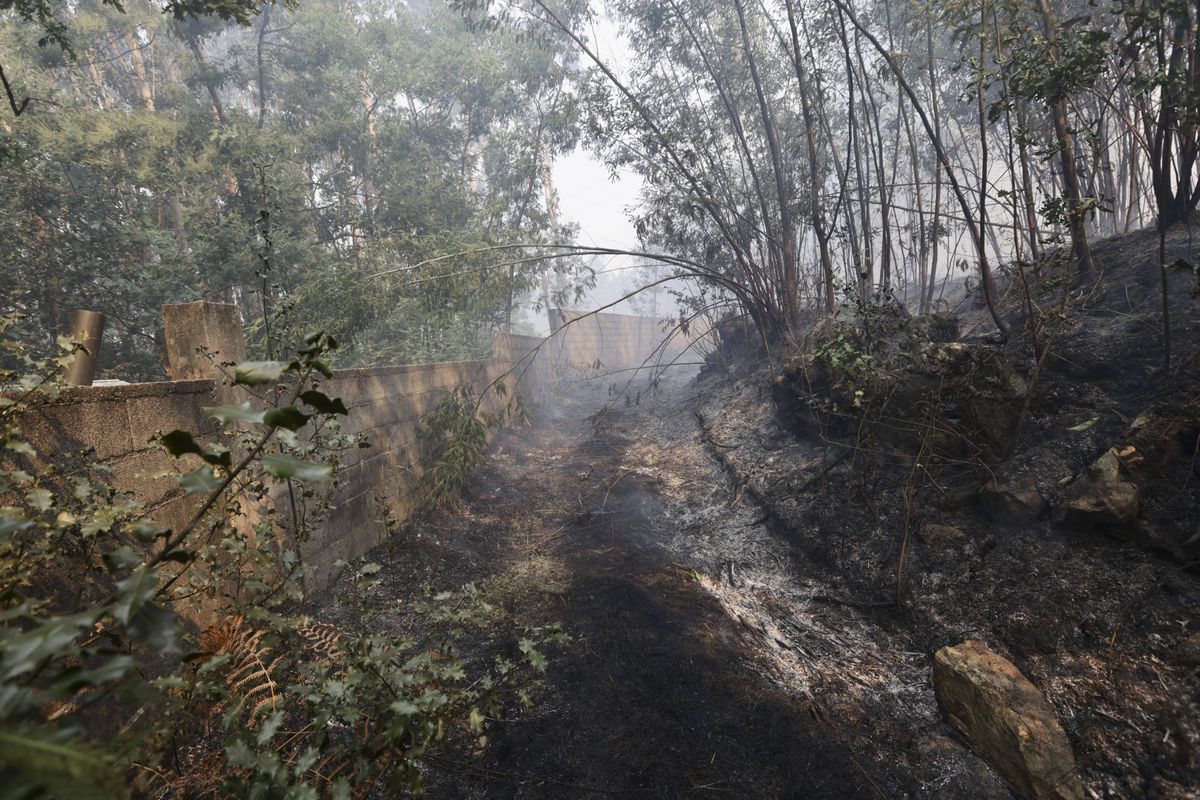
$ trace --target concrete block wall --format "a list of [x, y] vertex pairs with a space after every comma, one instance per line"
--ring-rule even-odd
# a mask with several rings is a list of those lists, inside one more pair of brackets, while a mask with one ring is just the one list
[[[249, 396], [226, 380], [219, 365], [244, 359], [244, 342], [236, 307], [206, 302], [164, 307], [170, 375], [181, 379], [147, 383], [64, 388], [59, 398], [43, 400], [23, 415], [19, 425], [43, 458], [94, 452], [79, 463], [101, 462], [111, 467], [114, 486], [146, 503], [156, 524], [176, 528], [188, 522], [204, 498], [183, 494], [175, 477], [156, 475], [195, 468], [194, 462], [179, 464], [152, 441], [157, 433], [180, 429], [214, 436], [218, 429], [203, 412], [204, 407], [241, 401]], [[414, 489], [427, 461], [428, 452], [419, 435], [419, 420], [457, 386], [471, 383], [479, 392], [510, 369], [506, 348], [487, 360], [340, 370], [322, 384], [325, 394], [342, 399], [350, 413], [342, 422], [343, 433], [364, 434], [372, 446], [345, 454], [337, 476], [339, 485], [327, 521], [299, 547], [306, 563], [315, 568], [314, 585], [323, 585], [335, 576], [335, 562], [355, 558], [383, 540], [385, 516], [401, 520], [413, 513], [417, 504]], [[272, 492], [271, 502], [282, 511], [288, 507], [284, 486]], [[494, 411], [503, 401], [492, 395], [484, 407]], [[251, 525], [260, 510], [250, 510], [246, 524]], [[213, 360], [200, 351], [217, 354]]]
[[551, 402], [557, 384], [563, 373], [559, 366], [559, 342], [535, 336], [509, 334], [501, 340], [507, 348], [508, 359], [513, 365], [511, 382], [527, 403], [536, 406]]
[[19, 423], [24, 437], [34, 445], [41, 461], [51, 456], [72, 459], [84, 466], [97, 460], [112, 469], [110, 480], [116, 489], [133, 494], [149, 508], [152, 518], [160, 525], [172, 527], [186, 523], [197, 510], [200, 498], [182, 493], [175, 478], [155, 476], [175, 469], [174, 460], [152, 441], [157, 434], [181, 428], [202, 434], [214, 431], [213, 422], [203, 415], [202, 406], [213, 404], [214, 383], [210, 380], [189, 380], [107, 386], [65, 387], [57, 398], [44, 400], [24, 414]]
[[701, 353], [697, 353], [694, 359], [686, 351], [697, 342], [694, 337], [675, 330], [670, 322], [650, 317], [605, 313], [590, 313], [569, 309], [549, 309], [551, 331], [558, 331], [555, 335], [557, 357], [562, 364], [582, 375], [633, 369], [643, 366], [666, 365], [677, 359], [690, 361], [699, 360]]
[[[664, 339], [667, 330], [659, 320], [601, 313], [571, 325], [544, 344], [539, 337], [500, 336], [492, 359], [337, 371], [322, 387], [327, 395], [342, 398], [350, 413], [342, 422], [343, 433], [364, 435], [371, 446], [344, 454], [328, 520], [299, 547], [307, 563], [316, 569], [314, 584], [326, 584], [335, 574], [336, 561], [354, 559], [384, 539], [386, 515], [401, 521], [417, 509], [415, 489], [430, 456], [419, 434], [420, 419], [458, 385], [472, 384], [478, 392], [507, 375], [506, 385], [534, 403], [547, 402], [564, 377], [576, 378], [598, 360], [606, 371], [638, 367]], [[114, 484], [146, 503], [156, 523], [175, 528], [188, 522], [203, 498], [182, 493], [175, 477], [155, 477], [177, 468], [194, 469], [195, 463], [178, 464], [151, 441], [157, 433], [180, 429], [213, 436], [217, 430], [202, 408], [246, 399], [241, 389], [229, 385], [219, 365], [244, 359], [245, 348], [237, 307], [210, 303], [193, 303], [163, 307], [171, 380], [151, 383], [65, 388], [57, 399], [45, 400], [25, 414], [20, 426], [41, 454], [60, 456], [88, 451], [111, 468]], [[691, 342], [679, 336], [657, 360], [667, 362]], [[272, 502], [281, 510], [288, 508], [282, 486], [272, 493]], [[506, 400], [492, 393], [484, 406], [493, 412]], [[580, 312], [555, 312], [559, 324]], [[256, 510], [243, 522], [252, 526]]]
[[[428, 462], [428, 450], [419, 433], [420, 420], [457, 386], [470, 384], [480, 391], [508, 371], [510, 363], [501, 357], [488, 360], [411, 365], [337, 371], [322, 387], [327, 395], [341, 398], [350, 412], [341, 425], [345, 434], [363, 434], [371, 446], [348, 454], [337, 476], [343, 485], [333, 500], [333, 511], [327, 523], [301, 548], [307, 563], [318, 568], [318, 583], [330, 578], [336, 560], [350, 560], [382, 541], [387, 532], [384, 525], [385, 509], [393, 518], [402, 520], [416, 511], [418, 500], [414, 489]], [[485, 408], [495, 411], [501, 402], [494, 394], [485, 399]]]

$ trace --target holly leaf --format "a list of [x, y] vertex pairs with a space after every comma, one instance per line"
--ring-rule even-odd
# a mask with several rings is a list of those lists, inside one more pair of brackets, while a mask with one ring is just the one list
[[91, 609], [77, 614], [51, 618], [42, 622], [32, 629], [1, 638], [3, 655], [0, 659], [0, 680], [5, 681], [34, 670], [46, 659], [68, 655], [74, 650], [73, 643], [82, 630], [89, 630], [103, 609]]
[[319, 413], [327, 414], [349, 415], [348, 410], [341, 398], [330, 398], [322, 392], [315, 390], [308, 390], [301, 394], [299, 398]]
[[153, 595], [158, 585], [158, 575], [154, 570], [142, 567], [117, 584], [118, 593], [117, 600], [112, 609], [112, 617], [124, 625], [128, 625]]
[[534, 669], [540, 673], [544, 673], [548, 666], [548, 662], [544, 655], [537, 649], [535, 643], [527, 638], [523, 638], [518, 643], [518, 648], [525, 656], [527, 661]]
[[223, 424], [227, 424], [231, 422], [242, 422], [256, 424], [262, 423], [265, 415], [264, 411], [254, 409], [249, 402], [245, 401], [239, 404], [208, 407], [202, 408], [205, 414]]
[[140, 541], [149, 543], [158, 538], [167, 536], [171, 533], [170, 529], [159, 527], [145, 521], [140, 521], [131, 530]]
[[307, 462], [286, 454], [271, 454], [263, 457], [261, 462], [264, 469], [267, 473], [282, 480], [293, 479], [304, 481], [315, 482], [330, 480], [333, 476], [333, 466], [329, 464], [323, 464]]
[[126, 674], [135, 667], [136, 663], [132, 656], [125, 654], [118, 654], [93, 666], [78, 666], [67, 669], [55, 677], [55, 685], [65, 691], [74, 692], [86, 686], [97, 686], [124, 678]]
[[110, 572], [117, 573], [127, 572], [142, 563], [143, 558], [127, 545], [124, 545], [104, 555], [104, 560]]
[[0, 541], [8, 537], [15, 533], [23, 531], [33, 527], [33, 522], [25, 518], [23, 512], [18, 509], [12, 508], [6, 508], [0, 511]]
[[0, 758], [5, 796], [20, 797], [51, 796], [79, 800], [128, 798], [129, 794], [124, 771], [115, 764], [113, 757], [72, 738], [72, 732], [23, 724], [0, 732]]
[[278, 381], [288, 366], [287, 362], [273, 361], [249, 361], [236, 365], [234, 371], [234, 379], [236, 383], [245, 386], [255, 386]]
[[181, 487], [188, 493], [210, 493], [219, 489], [222, 483], [215, 475], [211, 467], [206, 465], [181, 476], [179, 481]]
[[272, 409], [266, 413], [263, 420], [265, 424], [275, 427], [280, 427], [294, 431], [304, 426], [310, 418], [294, 406], [289, 405]]
[[194, 454], [199, 456], [207, 463], [219, 466], [227, 467], [231, 465], [232, 461], [231, 453], [227, 450], [210, 450], [201, 446], [190, 432], [179, 430], [175, 430], [162, 436], [160, 440], [164, 447], [171, 456], [178, 457], [187, 454]]
[[30, 491], [26, 494], [26, 500], [31, 506], [39, 511], [47, 511], [53, 506], [53, 495], [47, 490], [43, 488], [37, 488]]
[[174, 612], [153, 603], [146, 602], [139, 608], [126, 627], [131, 636], [155, 652], [164, 653], [178, 652], [183, 630], [179, 618]]

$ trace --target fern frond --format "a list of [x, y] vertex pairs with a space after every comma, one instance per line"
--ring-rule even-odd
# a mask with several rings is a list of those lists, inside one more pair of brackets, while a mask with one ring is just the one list
[[218, 654], [228, 653], [231, 646], [240, 634], [245, 621], [244, 615], [236, 614], [223, 620], [219, 623], [209, 627], [202, 631], [199, 638], [199, 643], [202, 650], [209, 653]]
[[342, 633], [337, 627], [319, 621], [305, 620], [294, 626], [294, 630], [303, 642], [307, 650], [316, 656], [317, 660], [329, 666], [342, 660], [345, 655], [342, 645]]
[[248, 718], [253, 724], [259, 722], [265, 714], [280, 705], [281, 697], [275, 676], [279, 669], [282, 656], [273, 657], [262, 641], [268, 631], [246, 627], [243, 615], [236, 615], [204, 631], [199, 640], [208, 652], [231, 656], [224, 670], [224, 678], [230, 692], [236, 699], [235, 712], [239, 713], [249, 707]]

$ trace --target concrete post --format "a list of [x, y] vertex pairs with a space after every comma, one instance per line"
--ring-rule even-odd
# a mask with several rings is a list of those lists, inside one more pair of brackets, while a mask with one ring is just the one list
[[504, 332], [498, 332], [493, 336], [491, 359], [511, 363], [514, 356], [509, 335]]
[[64, 379], [67, 384], [82, 386], [90, 386], [93, 382], [105, 325], [106, 317], [103, 313], [87, 310], [76, 310], [73, 314], [70, 330], [66, 333], [73, 341], [81, 345], [81, 349], [77, 350], [72, 361], [65, 369]]
[[[167, 369], [168, 377], [173, 380], [208, 379], [216, 381], [219, 387], [224, 377], [219, 366], [245, 361], [245, 340], [240, 312], [236, 305], [201, 301], [192, 303], [163, 305], [164, 327], [168, 361]], [[204, 353], [212, 353], [211, 358]]]

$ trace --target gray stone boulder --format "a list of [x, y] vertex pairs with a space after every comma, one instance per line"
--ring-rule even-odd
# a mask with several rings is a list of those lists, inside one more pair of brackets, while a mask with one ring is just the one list
[[1148, 522], [1141, 518], [1141, 490], [1138, 484], [1126, 478], [1123, 469], [1122, 453], [1112, 447], [1071, 484], [1062, 511], [1062, 520], [1069, 525], [1110, 535], [1142, 546], [1156, 548], [1179, 554], [1179, 546], [1165, 538]]

